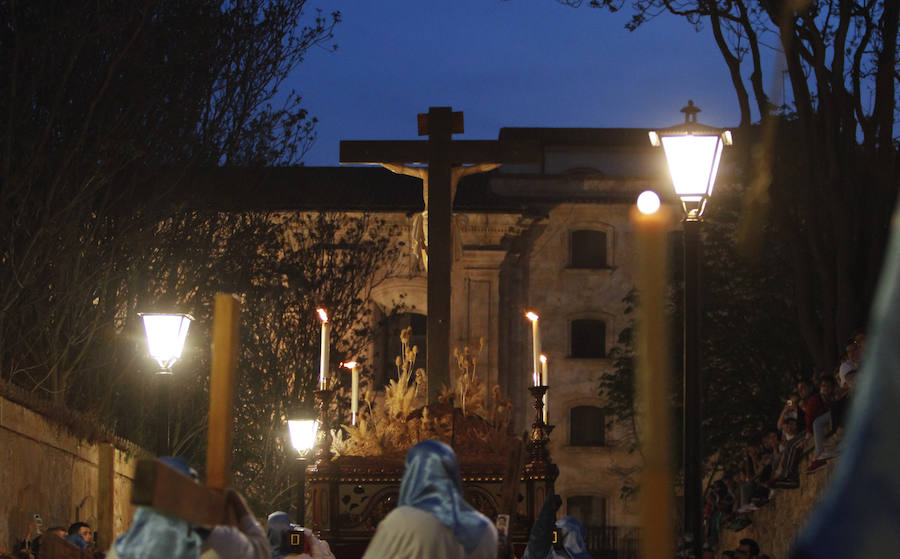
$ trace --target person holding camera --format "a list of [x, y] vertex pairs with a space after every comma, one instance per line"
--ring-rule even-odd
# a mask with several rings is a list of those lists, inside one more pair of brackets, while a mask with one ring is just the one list
[[796, 392], [792, 392], [789, 396], [782, 410], [779, 415], [777, 422], [777, 426], [781, 433], [781, 438], [784, 439], [786, 432], [785, 423], [787, 419], [791, 418], [795, 419], [797, 426], [801, 432], [805, 429], [805, 414], [801, 404], [800, 394]]
[[270, 514], [267, 520], [267, 536], [271, 549], [271, 559], [335, 559], [327, 542], [318, 539], [310, 530], [290, 522], [289, 515], [281, 510]]

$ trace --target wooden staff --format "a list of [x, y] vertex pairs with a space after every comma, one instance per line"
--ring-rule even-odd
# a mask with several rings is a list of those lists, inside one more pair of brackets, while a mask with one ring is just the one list
[[207, 486], [203, 487], [188, 477], [176, 471], [157, 460], [140, 460], [137, 465], [132, 500], [134, 505], [149, 506], [200, 526], [211, 526], [221, 524], [234, 524], [237, 520], [227, 514], [225, 495], [223, 491], [230, 483], [233, 427], [233, 399], [238, 348], [238, 330], [240, 314], [240, 301], [233, 295], [220, 293], [216, 295], [214, 311], [207, 462]]
[[661, 207], [655, 213], [645, 214], [633, 208], [630, 216], [637, 240], [637, 277], [638, 301], [637, 328], [637, 390], [642, 421], [642, 444], [644, 463], [641, 497], [642, 528], [640, 546], [641, 556], [647, 559], [674, 557], [673, 537], [673, 485], [671, 467], [670, 432], [670, 404], [668, 392], [670, 382], [666, 319], [666, 262], [670, 216], [667, 208]]

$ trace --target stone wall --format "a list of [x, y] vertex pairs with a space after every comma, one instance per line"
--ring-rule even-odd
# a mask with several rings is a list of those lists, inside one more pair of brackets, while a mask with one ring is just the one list
[[796, 489], [779, 489], [772, 500], [758, 510], [749, 513], [751, 524], [739, 532], [723, 529], [720, 538], [720, 550], [733, 549], [737, 548], [739, 541], [744, 538], [752, 538], [760, 544], [761, 552], [767, 554], [774, 559], [788, 559], [789, 551], [796, 535], [823, 494], [832, 474], [837, 459], [832, 460], [823, 468], [811, 474], [803, 473], [807, 467], [812, 452], [800, 464], [800, 486]]
[[[19, 403], [0, 396], [0, 548], [10, 549], [14, 542], [24, 538], [35, 514], [40, 514], [45, 528], [55, 525], [67, 526], [74, 521], [85, 521], [97, 530], [99, 516], [98, 495], [100, 443], [89, 443], [69, 434], [65, 428]], [[113, 461], [115, 471], [113, 527], [116, 534], [125, 531], [132, 518], [133, 508], [130, 502], [132, 480], [139, 450], [115, 448]], [[100, 545], [108, 545], [110, 535], [100, 533]]]

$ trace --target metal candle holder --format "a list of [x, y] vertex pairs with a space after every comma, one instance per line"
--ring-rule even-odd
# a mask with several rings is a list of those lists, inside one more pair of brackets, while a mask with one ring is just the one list
[[315, 451], [315, 461], [317, 466], [323, 466], [330, 462], [332, 456], [331, 452], [332, 438], [330, 431], [328, 417], [328, 409], [334, 395], [334, 390], [328, 389], [321, 389], [313, 392], [318, 410], [318, 417], [319, 427], [316, 434]]
[[549, 435], [555, 427], [544, 422], [543, 417], [543, 399], [550, 386], [528, 386], [534, 401], [535, 417], [527, 444], [529, 459], [525, 467], [525, 474], [532, 475], [548, 474], [551, 470], [551, 464], [549, 453], [546, 447], [550, 440]]

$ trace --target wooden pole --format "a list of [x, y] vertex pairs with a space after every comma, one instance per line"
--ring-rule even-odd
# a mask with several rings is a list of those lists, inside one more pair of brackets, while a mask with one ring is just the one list
[[669, 382], [669, 352], [666, 323], [666, 261], [669, 225], [669, 213], [666, 207], [661, 207], [656, 213], [647, 215], [632, 209], [631, 219], [637, 239], [637, 284], [638, 298], [637, 331], [637, 388], [642, 439], [641, 446], [644, 459], [643, 481], [640, 495], [642, 524], [640, 548], [642, 558], [649, 559], [674, 557], [673, 538], [673, 485], [671, 467]]
[[115, 502], [115, 447], [108, 443], [100, 443], [98, 450], [98, 522], [96, 527], [98, 534], [97, 549], [109, 549], [115, 539], [114, 526]]
[[426, 367], [428, 374], [428, 402], [437, 403], [443, 385], [450, 386], [450, 350], [451, 272], [452, 260], [451, 227], [452, 199], [451, 194], [451, 171], [452, 163], [450, 149], [454, 114], [450, 107], [431, 107], [427, 115], [427, 126], [420, 126], [419, 134], [428, 133], [428, 225], [427, 318], [427, 344]]
[[210, 399], [207, 458], [206, 467], [207, 487], [222, 490], [230, 486], [233, 428], [233, 406], [238, 348], [238, 336], [241, 304], [237, 297], [230, 294], [218, 293], [215, 298], [212, 347], [212, 362], [210, 384]]

